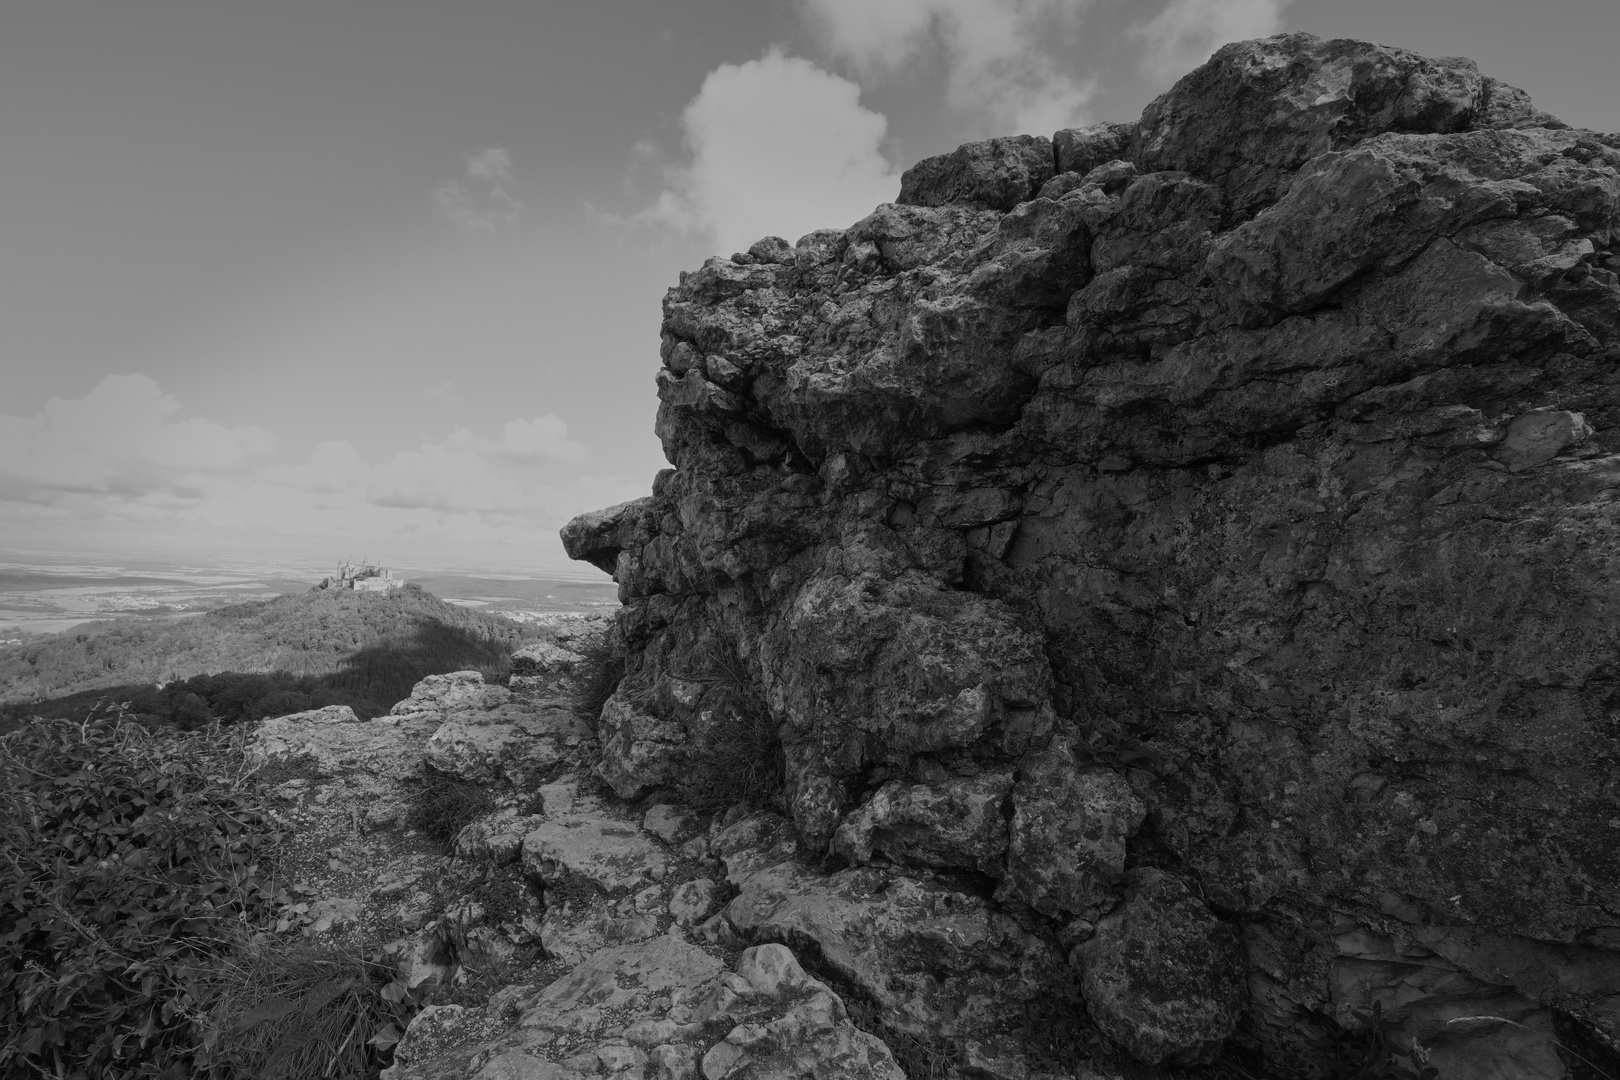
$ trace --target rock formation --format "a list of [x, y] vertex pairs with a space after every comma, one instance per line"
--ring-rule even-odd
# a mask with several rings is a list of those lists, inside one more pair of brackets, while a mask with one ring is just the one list
[[[826, 980], [878, 1008], [890, 1033], [948, 1047], [964, 1076], [1025, 1077], [1054, 1064], [1034, 1054], [1028, 1019], [1047, 1007], [1149, 1066], [1241, 1059], [1251, 1074], [1323, 1075], [1316, 1039], [1361, 1027], [1376, 1002], [1444, 1078], [1551, 1077], [1620, 1049], [1620, 386], [1620, 137], [1570, 129], [1465, 60], [1293, 34], [1225, 47], [1130, 122], [971, 144], [907, 171], [899, 199], [846, 229], [761, 242], [686, 274], [665, 300], [657, 430], [670, 463], [647, 498], [577, 518], [562, 533], [570, 554], [615, 574], [628, 672], [602, 714], [600, 775], [622, 799], [679, 798], [715, 768], [716, 731], [747, 701], [781, 747], [784, 815], [743, 817], [708, 837], [736, 892], [710, 936], [789, 945]], [[535, 851], [540, 875], [568, 859]]]

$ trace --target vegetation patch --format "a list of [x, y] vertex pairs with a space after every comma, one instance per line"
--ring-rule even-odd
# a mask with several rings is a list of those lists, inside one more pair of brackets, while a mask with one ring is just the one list
[[216, 726], [196, 733], [153, 731], [114, 712], [78, 723], [42, 718], [0, 739], [0, 1075], [101, 1079], [374, 1076], [405, 1017], [405, 995], [389, 991], [391, 971], [351, 955], [278, 939], [270, 929], [289, 898], [273, 879], [281, 837], [258, 798], [238, 738]]
[[769, 709], [735, 653], [714, 649], [709, 656], [712, 674], [707, 678], [711, 693], [704, 700], [712, 719], [706, 730], [697, 733], [693, 754], [695, 766], [679, 788], [683, 801], [697, 812], [712, 813], [737, 805], [772, 806], [779, 801], [784, 781], [785, 766], [778, 731]]
[[262, 939], [230, 958], [215, 975], [217, 990], [212, 1009], [204, 1019], [203, 1058], [210, 1077], [258, 1077], [267, 1080], [296, 1080], [307, 1077], [375, 1077], [383, 1056], [399, 1041], [411, 1013], [405, 995], [392, 991], [393, 970], [341, 947]]
[[413, 585], [385, 594], [326, 590], [243, 604], [177, 622], [128, 621], [97, 625], [0, 649], [0, 703], [0, 733], [16, 727], [28, 716], [80, 719], [103, 698], [121, 703], [125, 713], [150, 725], [195, 730], [215, 721], [229, 725], [333, 705], [349, 705], [363, 720], [385, 713], [427, 675], [478, 669], [490, 683], [503, 684], [510, 671], [510, 654], [528, 641], [544, 637], [543, 630], [452, 605]]
[[439, 843], [448, 851], [463, 828], [495, 809], [495, 802], [484, 787], [424, 764], [422, 779], [412, 797], [406, 823]]
[[594, 729], [600, 718], [603, 707], [616, 690], [626, 671], [626, 647], [615, 625], [599, 635], [594, 635], [571, 647], [576, 648], [581, 659], [576, 664], [574, 672], [574, 690], [572, 704], [575, 712], [590, 723]]

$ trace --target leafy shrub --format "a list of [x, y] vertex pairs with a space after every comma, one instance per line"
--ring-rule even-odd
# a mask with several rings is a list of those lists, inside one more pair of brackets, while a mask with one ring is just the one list
[[242, 942], [243, 924], [261, 924], [276, 902], [263, 870], [277, 838], [246, 785], [239, 755], [222, 739], [151, 732], [119, 716], [78, 723], [42, 720], [0, 740], [0, 1073], [120, 1079], [188, 1075], [197, 1049], [200, 1012], [211, 996], [211, 973]]
[[422, 780], [412, 796], [407, 818], [407, 825], [424, 833], [447, 849], [453, 845], [456, 837], [464, 827], [494, 809], [493, 800], [482, 786], [424, 765]]
[[288, 896], [273, 881], [278, 840], [243, 760], [241, 741], [215, 726], [201, 732], [150, 731], [116, 711], [79, 723], [41, 718], [0, 739], [0, 1076], [52, 1076], [65, 1080], [150, 1080], [375, 1076], [408, 1018], [409, 998], [388, 967], [350, 953], [269, 932]]

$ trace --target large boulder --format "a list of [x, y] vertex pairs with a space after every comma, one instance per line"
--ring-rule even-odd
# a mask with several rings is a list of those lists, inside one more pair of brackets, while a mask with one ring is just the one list
[[[479, 671], [466, 671], [426, 678], [414, 688], [411, 697], [395, 705], [390, 714], [402, 722], [439, 721], [425, 749], [425, 762], [436, 770], [479, 784], [502, 782], [521, 785], [559, 764], [592, 735], [590, 727], [576, 714], [569, 703], [555, 698], [540, 700], [517, 696], [505, 687], [486, 685]], [[545, 656], [549, 662], [562, 666], [561, 651], [552, 647]]]
[[[1620, 952], [1615, 664], [1620, 620], [1620, 137], [1568, 128], [1468, 61], [1292, 33], [1224, 47], [1130, 122], [969, 145], [911, 169], [899, 200], [851, 226], [705, 263], [665, 298], [657, 431], [671, 464], [646, 499], [574, 520], [563, 532], [569, 552], [616, 574], [628, 672], [604, 721], [603, 777], [626, 798], [675, 787], [704, 767], [722, 682], [751, 702], [800, 857], [835, 860], [816, 872], [730, 854], [749, 882], [728, 913], [744, 934], [827, 938], [864, 922], [863, 875], [950, 892], [989, 927], [1005, 916], [1052, 949], [1094, 956], [1091, 1018], [1126, 1050], [1163, 1061], [1210, 1058], [1243, 1009], [1244, 1037], [1276, 1070], [1319, 1074], [1323, 1017], [1357, 1028], [1355, 1000], [1376, 1000], [1394, 969], [1340, 946], [1355, 927], [1431, 953], [1473, 1002], [1498, 1001], [1531, 1029], [1552, 1009], [1589, 1045], [1620, 1046], [1606, 988]], [[1470, 1076], [1507, 1037], [1436, 1028], [1449, 985], [1416, 979], [1385, 1003], [1399, 1039], [1440, 1037], [1453, 1075]], [[1175, 945], [1192, 925], [1237, 937], [1246, 949], [1185, 947], [1165, 1013], [1122, 941]], [[855, 955], [842, 978], [878, 986]], [[836, 904], [800, 873], [844, 887]], [[1548, 978], [1552, 953], [1581, 978]]]

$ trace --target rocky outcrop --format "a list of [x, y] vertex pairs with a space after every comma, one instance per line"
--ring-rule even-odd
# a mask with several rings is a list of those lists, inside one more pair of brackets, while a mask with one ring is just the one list
[[[249, 759], [277, 802], [286, 838], [275, 870], [290, 886], [276, 933], [348, 944], [394, 975], [385, 992], [415, 1011], [383, 1074], [391, 1080], [578, 1080], [595, 1076], [679, 1080], [798, 1080], [806, 1076], [905, 1080], [885, 1041], [853, 1019], [838, 991], [808, 973], [786, 944], [749, 946], [718, 913], [733, 896], [722, 856], [741, 869], [778, 865], [796, 849], [782, 844], [785, 822], [768, 815], [729, 822], [661, 801], [640, 809], [614, 799], [589, 772], [600, 755], [587, 718], [574, 712], [571, 681], [583, 657], [548, 641], [514, 655], [511, 687], [489, 686], [476, 671], [429, 676], [387, 715], [363, 721], [343, 706], [265, 720], [249, 736]], [[421, 833], [434, 813], [445, 813], [446, 786], [451, 800], [472, 800], [478, 808], [445, 848]], [[872, 986], [892, 983], [882, 961], [867, 960], [860, 969]], [[887, 957], [896, 970], [915, 966], [904, 956]]]
[[[1313, 1042], [1380, 1006], [1448, 1078], [1484, 1076], [1509, 1041], [1523, 1076], [1558, 1078], [1576, 1059], [1620, 1048], [1620, 792], [1615, 788], [1620, 466], [1620, 137], [1570, 129], [1471, 64], [1358, 42], [1290, 35], [1225, 47], [1131, 122], [974, 144], [908, 170], [899, 200], [846, 229], [767, 241], [686, 274], [665, 300], [657, 430], [670, 463], [648, 497], [570, 522], [564, 545], [618, 579], [628, 672], [603, 717], [601, 776], [624, 798], [674, 791], [711, 757], [704, 735], [740, 680], [779, 741], [793, 842], [737, 863], [724, 932], [818, 950], [832, 977], [880, 1002], [900, 1023], [969, 1054], [1016, 1029], [1005, 1008], [947, 1013], [932, 996], [970, 987], [992, 955], [1020, 999], [1059, 1001], [1064, 978], [1080, 979], [1073, 1015], [1143, 1062], [1195, 1063], [1229, 1052], [1277, 1075], [1320, 1075], [1330, 1067]], [[948, 910], [975, 961], [941, 948], [936, 991], [923, 973], [935, 955], [906, 941]], [[887, 984], [861, 971], [884, 954]]]

